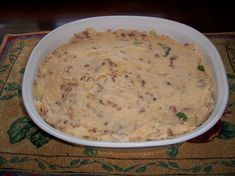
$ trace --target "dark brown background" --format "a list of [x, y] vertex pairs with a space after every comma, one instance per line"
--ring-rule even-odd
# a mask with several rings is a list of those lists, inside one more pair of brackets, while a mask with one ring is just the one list
[[178, 21], [191, 26], [202, 32], [228, 32], [235, 31], [234, 9], [233, 0], [229, 1], [225, 1], [219, 0], [220, 1], [184, 0], [167, 0], [163, 1], [157, 0], [125, 0], [114, 1], [110, 0], [104, 1], [105, 0], [93, 1], [89, 0], [79, 1], [58, 1], [43, 0], [39, 1], [24, 1], [16, 2], [9, 0], [4, 4], [2, 3], [0, 7], [0, 42], [4, 34], [9, 33], [18, 33], [51, 30], [65, 23], [75, 20], [88, 17], [106, 15], [138, 15], [160, 17]]

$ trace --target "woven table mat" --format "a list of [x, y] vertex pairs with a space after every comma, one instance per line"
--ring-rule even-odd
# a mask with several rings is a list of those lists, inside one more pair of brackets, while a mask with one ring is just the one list
[[41, 175], [54, 174], [99, 175], [202, 175], [235, 175], [235, 33], [218, 33], [206, 34], [209, 39], [215, 44], [221, 55], [227, 72], [230, 90], [229, 102], [221, 119], [212, 129], [205, 134], [190, 141], [177, 145], [160, 148], [124, 149], [117, 149], [95, 148], [69, 144], [51, 136], [39, 129], [30, 119], [25, 110], [22, 99], [21, 90], [21, 84], [26, 64], [32, 50], [42, 37], [46, 35], [46, 31], [37, 33], [17, 34], [10, 34], [6, 35], [1, 45], [0, 60], [0, 175]]

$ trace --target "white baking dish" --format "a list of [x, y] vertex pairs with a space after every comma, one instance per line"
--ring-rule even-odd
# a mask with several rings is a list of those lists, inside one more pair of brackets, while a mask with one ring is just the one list
[[[220, 118], [226, 106], [228, 95], [228, 87], [226, 74], [220, 55], [212, 43], [202, 34], [196, 30], [186, 25], [174, 21], [152, 17], [130, 16], [106, 16], [102, 17], [98, 17], [83, 19], [66, 24], [48, 33], [37, 45], [33, 50], [31, 54], [24, 74], [22, 91], [24, 104], [28, 113], [32, 119], [40, 128], [53, 136], [65, 141], [75, 144], [100, 147], [127, 148], [162, 146], [180, 143], [196, 137], [208, 131]], [[40, 63], [48, 54], [61, 45], [67, 43], [72, 36], [76, 33], [84, 30], [88, 27], [92, 27], [99, 31], [103, 31], [109, 29], [133, 29], [141, 31], [145, 30], [146, 31], [154, 30], [159, 34], [163, 34], [167, 35], [181, 43], [195, 43], [202, 49], [207, 59], [205, 64], [212, 69], [213, 81], [215, 88], [214, 96], [215, 102], [215, 108], [207, 120], [199, 127], [189, 133], [169, 139], [143, 142], [112, 142], [94, 141], [83, 139], [66, 134], [54, 128], [44, 121], [37, 111], [34, 105], [34, 99], [32, 87], [33, 83], [38, 71], [38, 67]]]

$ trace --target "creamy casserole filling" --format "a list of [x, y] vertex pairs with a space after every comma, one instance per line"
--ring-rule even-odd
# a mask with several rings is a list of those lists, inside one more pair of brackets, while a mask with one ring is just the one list
[[85, 31], [75, 34], [70, 42], [60, 47], [46, 57], [40, 65], [38, 75], [34, 83], [35, 103], [37, 109], [45, 121], [54, 127], [66, 133], [83, 138], [87, 139], [103, 141], [116, 141], [123, 142], [156, 140], [169, 138], [189, 132], [202, 124], [208, 117], [213, 110], [214, 104], [212, 95], [213, 91], [211, 80], [210, 70], [204, 64], [204, 57], [196, 46], [192, 44], [181, 44], [172, 39], [167, 36], [157, 35], [154, 31], [146, 32], [140, 32], [133, 30], [108, 30], [104, 32], [98, 32], [93, 29], [86, 29]]

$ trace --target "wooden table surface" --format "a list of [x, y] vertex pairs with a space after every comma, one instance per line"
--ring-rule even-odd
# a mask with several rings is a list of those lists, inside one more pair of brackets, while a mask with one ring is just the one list
[[10, 33], [19, 33], [40, 31], [51, 30], [61, 25], [71, 21], [87, 17], [107, 15], [136, 15], [160, 17], [169, 19], [184, 23], [193, 27], [201, 32], [231, 32], [235, 30], [233, 1], [211, 0], [207, 1], [195, 0], [171, 0], [165, 1], [161, 0], [121, 0], [117, 1], [107, 0], [91, 1], [93, 0], [73, 1], [68, 0], [64, 1], [55, 1], [49, 0], [33, 1], [29, 2], [22, 0], [19, 2], [14, 2], [13, 0], [9, 0], [4, 4], [2, 3], [0, 7], [0, 41], [5, 34]]

